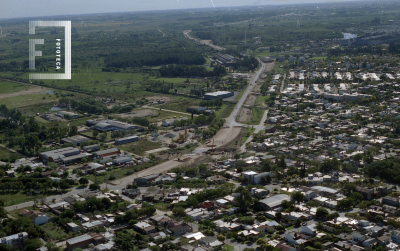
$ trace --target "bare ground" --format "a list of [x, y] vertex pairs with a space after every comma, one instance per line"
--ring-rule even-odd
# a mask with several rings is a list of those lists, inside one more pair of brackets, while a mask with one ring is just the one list
[[155, 115], [157, 115], [157, 113], [156, 113], [150, 109], [145, 109], [143, 110], [136, 110], [130, 113], [123, 114], [119, 114], [115, 115], [124, 118], [142, 117], [150, 116]]
[[246, 122], [247, 122], [252, 115], [252, 113], [251, 109], [243, 107], [242, 107], [240, 111], [238, 117], [237, 115], [236, 121], [241, 123]]
[[253, 106], [255, 105], [258, 97], [258, 95], [255, 95], [251, 93], [249, 96], [248, 94], [248, 96], [244, 104], [244, 105]]
[[150, 96], [152, 97], [147, 97], [145, 98], [151, 102], [154, 102], [161, 99], [165, 101], [163, 102], [169, 102], [173, 101], [173, 98], [166, 96]]
[[1, 93], [0, 95], [0, 99], [17, 96], [31, 94], [40, 94], [44, 93], [49, 90], [46, 88], [39, 87], [35, 87], [27, 90], [22, 90], [17, 92], [9, 93]]

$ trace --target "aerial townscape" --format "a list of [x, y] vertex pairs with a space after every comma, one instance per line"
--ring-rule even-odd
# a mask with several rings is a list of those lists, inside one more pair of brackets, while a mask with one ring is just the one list
[[[135, 11], [125, 8], [123, 12], [111, 12], [80, 14], [68, 13], [34, 17], [18, 16], [0, 19], [0, 251], [124, 250], [143, 251], [371, 251], [400, 250], [400, 5], [398, 1], [279, 2], [264, 6], [260, 0], [242, 6], [224, 5], [212, 0], [208, 8]], [[29, 25], [32, 20], [71, 20], [71, 77], [67, 79], [33, 79], [31, 73], [60, 73], [68, 69], [63, 57], [68, 57], [63, 38], [68, 33], [65, 27], [37, 27], [33, 35]], [[28, 57], [36, 54], [34, 68]], [[29, 51], [35, 38], [36, 52]]]

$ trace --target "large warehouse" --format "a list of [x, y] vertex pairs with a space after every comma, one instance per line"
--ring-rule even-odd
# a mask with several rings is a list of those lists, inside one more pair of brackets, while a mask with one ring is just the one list
[[290, 202], [291, 198], [289, 195], [285, 194], [279, 194], [259, 201], [259, 205], [262, 209], [263, 210], [271, 210], [277, 208], [281, 206], [282, 201], [286, 200]]
[[127, 123], [114, 120], [106, 120], [100, 119], [98, 120], [90, 120], [86, 121], [86, 125], [90, 126], [94, 126], [94, 130], [95, 129], [102, 132], [107, 131], [115, 131], [115, 130], [128, 132], [130, 130], [143, 131], [144, 129], [145, 128], [141, 127]]
[[222, 98], [222, 99], [234, 96], [234, 92], [224, 91], [217, 91], [219, 92], [207, 93], [205, 94], [204, 97], [205, 100], [209, 100], [213, 99]]

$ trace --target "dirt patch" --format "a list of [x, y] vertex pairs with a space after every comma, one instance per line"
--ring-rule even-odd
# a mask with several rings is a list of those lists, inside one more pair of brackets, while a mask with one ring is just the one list
[[9, 93], [4, 93], [0, 94], [0, 99], [17, 96], [31, 94], [42, 94], [49, 90], [48, 89], [40, 87], [35, 87], [27, 90], [22, 90], [17, 92]]
[[242, 123], [249, 121], [250, 117], [251, 119], [252, 114], [252, 110], [248, 108], [244, 107], [242, 107], [240, 111], [238, 117], [237, 115], [236, 121]]
[[153, 103], [157, 102], [157, 101], [162, 99], [165, 102], [169, 102], [173, 101], [173, 98], [171, 98], [167, 96], [150, 96], [152, 97], [147, 97], [145, 98], [151, 102], [149, 103]]
[[159, 114], [150, 109], [146, 109], [142, 110], [136, 110], [131, 112], [131, 113], [118, 114], [115, 116], [118, 116], [124, 118], [143, 117], [152, 116], [157, 116], [155, 115]]
[[213, 138], [213, 140], [211, 140], [211, 144], [213, 142], [216, 146], [217, 147], [222, 147], [226, 145], [228, 145], [233, 141], [235, 141], [237, 137], [240, 133], [242, 129], [241, 127], [234, 127], [230, 128], [224, 128], [220, 129], [217, 133]]
[[244, 105], [253, 106], [255, 105], [258, 97], [258, 95], [251, 94], [249, 95], [248, 96], [244, 104]]

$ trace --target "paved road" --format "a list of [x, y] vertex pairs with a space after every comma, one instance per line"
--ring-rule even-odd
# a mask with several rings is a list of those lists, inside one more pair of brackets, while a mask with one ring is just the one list
[[280, 92], [282, 93], [282, 92], [284, 88], [284, 82], [286, 78], [286, 72], [283, 77], [282, 84], [281, 83], [281, 88]]
[[261, 120], [259, 125], [255, 126], [251, 126], [256, 128], [252, 135], [249, 136], [249, 137], [244, 143], [239, 150], [244, 151], [246, 147], [246, 144], [252, 140], [255, 134], [256, 134], [262, 130], [264, 129], [264, 122], [266, 121], [268, 114], [269, 110], [266, 110]]
[[242, 96], [236, 105], [235, 108], [228, 118], [226, 120], [225, 126], [230, 126], [228, 127], [237, 126], [241, 126], [242, 124], [236, 122], [235, 119], [240, 109], [243, 105], [248, 96], [251, 92], [252, 88], [253, 90], [254, 85], [264, 70], [265, 70], [266, 64], [262, 63], [261, 62], [262, 66], [259, 69], [256, 74], [253, 75], [247, 88], [244, 92]]
[[[177, 114], [187, 115], [191, 116], [192, 114], [190, 113], [181, 112], [177, 111], [170, 110], [161, 108], [161, 109], [157, 107], [152, 107], [147, 105], [143, 105], [145, 106], [142, 106], [142, 108], [146, 108], [149, 109], [165, 111], [173, 113], [179, 113]], [[193, 114], [194, 117], [195, 116], [199, 116], [198, 114]]]
[[[118, 190], [119, 191], [126, 187], [126, 185], [131, 184], [134, 178], [146, 176], [152, 174], [157, 174], [162, 173], [179, 166], [189, 165], [189, 162], [178, 162], [176, 157], [175, 159], [164, 162], [160, 164], [141, 171], [134, 174], [111, 182], [107, 184], [100, 184], [101, 189], [107, 188], [112, 191]], [[225, 127], [242, 126], [234, 120], [240, 108], [244, 103], [254, 86], [254, 85], [264, 70], [267, 64], [261, 63], [261, 67], [253, 76], [250, 81], [250, 83], [239, 101], [236, 105], [235, 108], [231, 114], [226, 120]], [[72, 188], [72, 190], [66, 194], [51, 196], [45, 198], [45, 203], [54, 200], [58, 201], [65, 197], [83, 192], [87, 188]], [[7, 211], [33, 206], [33, 201], [29, 201], [31, 202], [27, 202], [5, 208]], [[200, 154], [196, 155], [186, 155], [193, 158], [194, 163], [197, 158], [200, 157]], [[187, 113], [172, 111], [163, 109], [161, 110], [188, 115]], [[147, 106], [143, 106], [146, 108], [155, 109], [159, 110], [159, 109]], [[263, 115], [267, 117], [267, 112]], [[204, 146], [199, 146], [199, 148], [204, 148]], [[256, 127], [261, 128], [260, 125]], [[227, 141], [229, 140], [227, 137]]]

